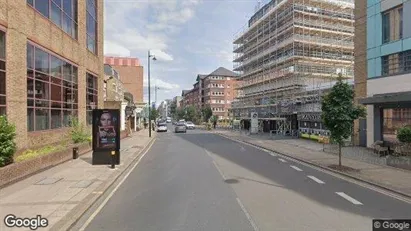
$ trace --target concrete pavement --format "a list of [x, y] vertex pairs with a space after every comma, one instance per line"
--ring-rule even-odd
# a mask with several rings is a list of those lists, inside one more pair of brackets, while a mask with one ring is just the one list
[[[323, 230], [360, 231], [372, 230], [372, 218], [411, 218], [411, 204], [333, 176], [308, 166], [260, 149], [233, 141], [214, 134], [202, 131], [188, 131], [188, 134], [158, 133], [158, 138], [152, 148], [108, 201], [102, 209], [94, 212], [95, 216], [82, 218], [92, 220], [86, 230], [248, 230], [308, 230], [319, 231]], [[80, 224], [72, 230], [78, 230], [84, 223]]]
[[95, 166], [91, 165], [92, 153], [90, 152], [79, 157], [79, 159], [72, 160], [47, 170], [0, 190], [0, 216], [2, 221], [0, 226], [0, 230], [31, 230], [19, 228], [12, 229], [5, 226], [3, 219], [8, 214], [13, 214], [21, 218], [27, 217], [30, 218], [40, 215], [44, 218], [48, 219], [49, 225], [41, 230], [64, 230], [90, 206], [101, 194], [138, 155], [147, 146], [151, 140], [148, 136], [147, 129], [142, 131], [133, 133], [132, 137], [121, 140], [121, 162], [114, 171], [105, 165]]

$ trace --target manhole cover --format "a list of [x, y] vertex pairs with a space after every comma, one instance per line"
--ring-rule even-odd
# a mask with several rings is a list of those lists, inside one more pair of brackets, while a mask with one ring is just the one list
[[34, 184], [37, 185], [50, 185], [55, 183], [63, 179], [64, 178], [46, 178]]

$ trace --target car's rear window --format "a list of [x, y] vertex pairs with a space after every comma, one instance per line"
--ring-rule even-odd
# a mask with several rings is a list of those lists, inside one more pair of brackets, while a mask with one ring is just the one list
[[164, 123], [160, 123], [159, 126], [166, 126], [166, 124]]

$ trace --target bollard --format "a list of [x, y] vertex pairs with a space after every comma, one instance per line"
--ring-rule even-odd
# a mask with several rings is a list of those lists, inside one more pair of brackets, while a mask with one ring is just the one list
[[74, 147], [73, 150], [72, 155], [73, 153], [73, 159], [77, 159], [79, 155], [78, 151], [78, 147]]
[[111, 161], [111, 168], [114, 169], [115, 167], [115, 151], [111, 151], [111, 158], [112, 156]]

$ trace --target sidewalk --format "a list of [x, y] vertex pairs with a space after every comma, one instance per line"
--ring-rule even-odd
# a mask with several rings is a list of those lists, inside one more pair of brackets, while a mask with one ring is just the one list
[[[300, 139], [286, 139], [278, 140], [266, 139], [263, 137], [248, 136], [242, 133], [225, 130], [215, 130], [214, 132], [232, 139], [238, 140], [258, 146], [290, 157], [295, 158], [314, 165], [336, 172], [337, 171], [329, 168], [330, 165], [338, 164], [338, 155], [325, 152], [320, 148], [323, 144], [320, 144]], [[360, 153], [359, 157], [345, 153], [342, 159], [342, 164], [358, 170], [354, 172], [345, 172], [341, 174], [360, 180], [368, 182], [383, 188], [397, 192], [406, 196], [411, 197], [411, 171], [396, 168], [377, 163], [373, 164], [367, 153]]]
[[0, 215], [1, 219], [0, 230], [31, 230], [27, 228], [7, 228], [4, 223], [5, 216], [9, 214], [13, 214], [17, 217], [22, 218], [33, 218], [39, 215], [48, 219], [49, 225], [45, 228], [40, 228], [40, 230], [64, 230], [80, 216], [116, 179], [142, 152], [151, 142], [157, 133], [152, 132], [152, 138], [148, 138], [148, 130], [143, 130], [138, 132], [133, 133], [131, 137], [124, 138], [121, 142], [121, 148], [120, 165], [116, 165], [116, 169], [111, 169], [106, 165], [92, 165], [92, 152], [80, 156], [79, 159], [69, 161], [9, 186], [0, 191]]

